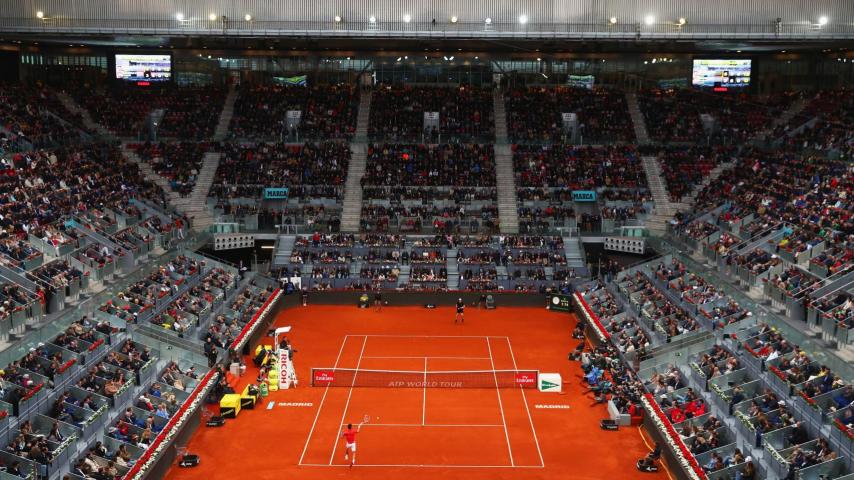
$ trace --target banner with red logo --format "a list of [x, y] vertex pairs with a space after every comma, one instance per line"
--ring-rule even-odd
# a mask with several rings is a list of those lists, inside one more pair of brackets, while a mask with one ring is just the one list
[[312, 385], [320, 385], [322, 386], [330, 384], [334, 381], [334, 371], [330, 369], [317, 369], [313, 370]]
[[537, 378], [537, 372], [517, 372], [515, 376], [515, 381], [516, 385], [522, 387], [533, 388], [536, 386]]

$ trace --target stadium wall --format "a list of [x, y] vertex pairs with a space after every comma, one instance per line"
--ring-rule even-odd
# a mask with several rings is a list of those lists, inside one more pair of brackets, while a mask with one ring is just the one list
[[[480, 299], [481, 292], [411, 292], [383, 291], [382, 297], [388, 306], [420, 306], [428, 304], [439, 306], [451, 306], [456, 304], [458, 298], [462, 298], [467, 305], [472, 305]], [[546, 303], [546, 297], [537, 293], [487, 292], [494, 297], [497, 309], [503, 306], [532, 307], [544, 307]], [[330, 291], [326, 292], [310, 292], [309, 297], [309, 304], [334, 305], [350, 305], [357, 306], [361, 291]], [[281, 303], [288, 307], [298, 306], [301, 301], [300, 296], [296, 294], [285, 296]], [[373, 303], [373, 293], [369, 292], [371, 304]]]

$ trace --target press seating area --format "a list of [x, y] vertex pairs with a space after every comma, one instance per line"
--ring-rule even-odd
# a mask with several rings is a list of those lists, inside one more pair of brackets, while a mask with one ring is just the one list
[[[758, 478], [766, 478], [765, 468], [773, 469], [774, 475], [783, 478], [797, 467], [802, 478], [834, 477], [851, 473], [840, 458], [844, 454], [831, 446], [834, 438], [846, 442], [854, 415], [849, 403], [854, 399], [854, 391], [847, 380], [834, 373], [832, 365], [818, 359], [827, 359], [826, 352], [809, 351], [787, 339], [787, 334], [775, 327], [759, 322], [753, 312], [737, 306], [731, 298], [701, 274], [694, 273], [681, 261], [665, 256], [664, 260], [654, 260], [618, 274], [617, 287], [623, 299], [617, 300], [609, 289], [595, 283], [579, 289], [590, 311], [610, 337], [605, 339], [621, 352], [621, 358], [634, 359], [648, 394], [647, 398], [669, 423], [710, 479], [727, 479], [751, 469]], [[693, 337], [668, 338], [666, 344], [657, 339], [662, 332], [656, 327], [643, 359], [637, 357], [638, 344], [631, 339], [656, 326], [643, 318], [646, 308], [673, 308], [679, 308], [699, 326]], [[720, 311], [715, 305], [738, 308], [731, 313]], [[716, 338], [704, 336], [706, 332], [724, 331]], [[635, 314], [641, 315], [641, 328], [635, 328]], [[626, 313], [621, 306], [626, 302], [634, 306]], [[721, 317], [712, 312], [729, 314]]]
[[557, 143], [564, 143], [565, 137], [561, 114], [574, 112], [577, 116], [584, 144], [621, 143], [630, 143], [635, 141], [632, 121], [623, 92], [602, 87], [590, 89], [570, 87], [553, 87], [533, 86], [512, 88], [505, 91], [505, 101], [507, 113], [507, 129], [511, 141], [518, 144]]
[[250, 281], [250, 284], [233, 298], [224, 310], [212, 320], [210, 325], [200, 338], [204, 342], [210, 337], [212, 342], [218, 347], [225, 348], [233, 343], [237, 337], [271, 295], [274, 289], [271, 284], [264, 286]]
[[[255, 141], [288, 141], [292, 142], [321, 141], [336, 139], [349, 140], [355, 131], [357, 113], [359, 101], [359, 91], [355, 86], [346, 84], [334, 85], [291, 86], [287, 85], [259, 85], [241, 86], [234, 108], [234, 113], [230, 125], [230, 136], [235, 139]], [[302, 116], [298, 128], [289, 130], [286, 122], [288, 110], [302, 110]]]
[[822, 324], [823, 316], [810, 306], [838, 290], [846, 292], [844, 276], [854, 268], [850, 251], [851, 224], [849, 198], [853, 186], [843, 161], [830, 156], [787, 151], [773, 152], [753, 152], [739, 159], [736, 166], [700, 192], [697, 198], [699, 214], [675, 227], [683, 242], [697, 253], [715, 262], [717, 269], [738, 285], [768, 299], [775, 309], [820, 331], [827, 340], [843, 345], [853, 342], [848, 324], [830, 321]]

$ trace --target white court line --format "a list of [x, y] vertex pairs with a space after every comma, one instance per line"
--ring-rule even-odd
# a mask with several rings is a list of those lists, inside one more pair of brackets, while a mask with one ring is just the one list
[[[523, 399], [531, 427], [541, 464], [541, 467], [544, 467], [544, 462], [536, 431], [533, 423], [524, 388], [520, 386], [520, 390], [522, 393]], [[508, 346], [514, 366], [514, 370], [518, 370], [515, 357], [513, 352], [511, 343], [509, 338], [505, 338], [507, 339]]]
[[[502, 428], [505, 426], [501, 424], [424, 424], [426, 425], [418, 424], [384, 424], [368, 423], [363, 425], [363, 427], [430, 427], [467, 428], [471, 427], [476, 428]], [[342, 423], [342, 426], [347, 425]]]
[[428, 358], [424, 356], [424, 365], [423, 388], [422, 415], [422, 427], [426, 422], [426, 400], [427, 382], [426, 384], [427, 378], [427, 370]]
[[489, 357], [472, 357], [450, 356], [364, 356], [363, 359], [450, 359], [473, 360], [489, 360]]
[[[317, 422], [326, 397], [330, 387], [328, 384], [325, 389], [320, 403], [314, 420], [313, 422], [303, 450], [299, 460], [299, 465], [301, 465]], [[349, 336], [350, 335], [345, 335], [335, 361], [335, 367], [337, 367], [339, 361], [345, 344]]]
[[362, 336], [382, 338], [474, 338], [478, 339], [491, 338], [496, 338], [500, 339], [509, 337], [505, 336], [470, 336], [448, 335], [405, 335], [383, 334], [350, 334], [349, 336], [357, 337], [358, 336]]
[[[365, 348], [368, 337], [365, 335], [362, 347], [353, 377], [344, 409], [342, 414], [341, 423], [343, 423], [346, 416], [355, 383], [358, 375], [358, 371]], [[329, 465], [333, 465], [332, 464], [339, 440], [340, 429], [337, 430], [332, 452], [330, 456]]]
[[510, 460], [511, 466], [515, 466], [513, 458], [512, 450], [509, 438], [509, 434], [507, 429], [503, 406], [500, 394], [500, 390], [498, 385], [497, 376], [495, 372], [494, 360], [492, 358], [492, 352], [488, 337], [486, 340], [492, 366], [495, 385], [497, 396], [501, 414], [502, 422], [504, 429]]
[[[440, 468], [444, 469], [451, 468], [489, 468], [540, 469], [545, 467], [538, 465], [453, 465], [431, 464], [421, 464], [417, 465], [413, 464], [355, 464], [352, 468], [375, 468], [373, 467], [386, 468], [392, 467], [399, 468]], [[350, 468], [350, 464], [335, 464], [331, 465], [325, 464], [302, 464], [299, 466], [312, 467]]]

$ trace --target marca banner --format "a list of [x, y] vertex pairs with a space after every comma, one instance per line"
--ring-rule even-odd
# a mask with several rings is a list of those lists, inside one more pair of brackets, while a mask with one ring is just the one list
[[538, 389], [542, 392], [553, 392], [558, 393], [561, 391], [562, 383], [562, 378], [560, 374], [554, 373], [540, 373], [538, 379]]
[[275, 82], [283, 85], [298, 86], [307, 86], [307, 75], [297, 75], [299, 76], [285, 77], [273, 77]]
[[334, 372], [331, 370], [313, 370], [313, 385], [322, 385], [331, 384], [334, 380]]
[[570, 296], [557, 294], [553, 294], [549, 296], [549, 301], [548, 306], [549, 310], [558, 311], [571, 311], [571, 307]]
[[289, 193], [289, 189], [285, 187], [279, 188], [264, 188], [263, 198], [267, 200], [287, 200]]
[[592, 75], [570, 75], [567, 80], [567, 85], [575, 87], [585, 88], [592, 89], [596, 78]]
[[578, 191], [572, 191], [572, 197], [575, 202], [596, 202], [596, 191], [584, 191], [580, 190]]
[[516, 385], [522, 387], [532, 387], [536, 384], [537, 378], [536, 373], [532, 372], [517, 372], [515, 380]]

